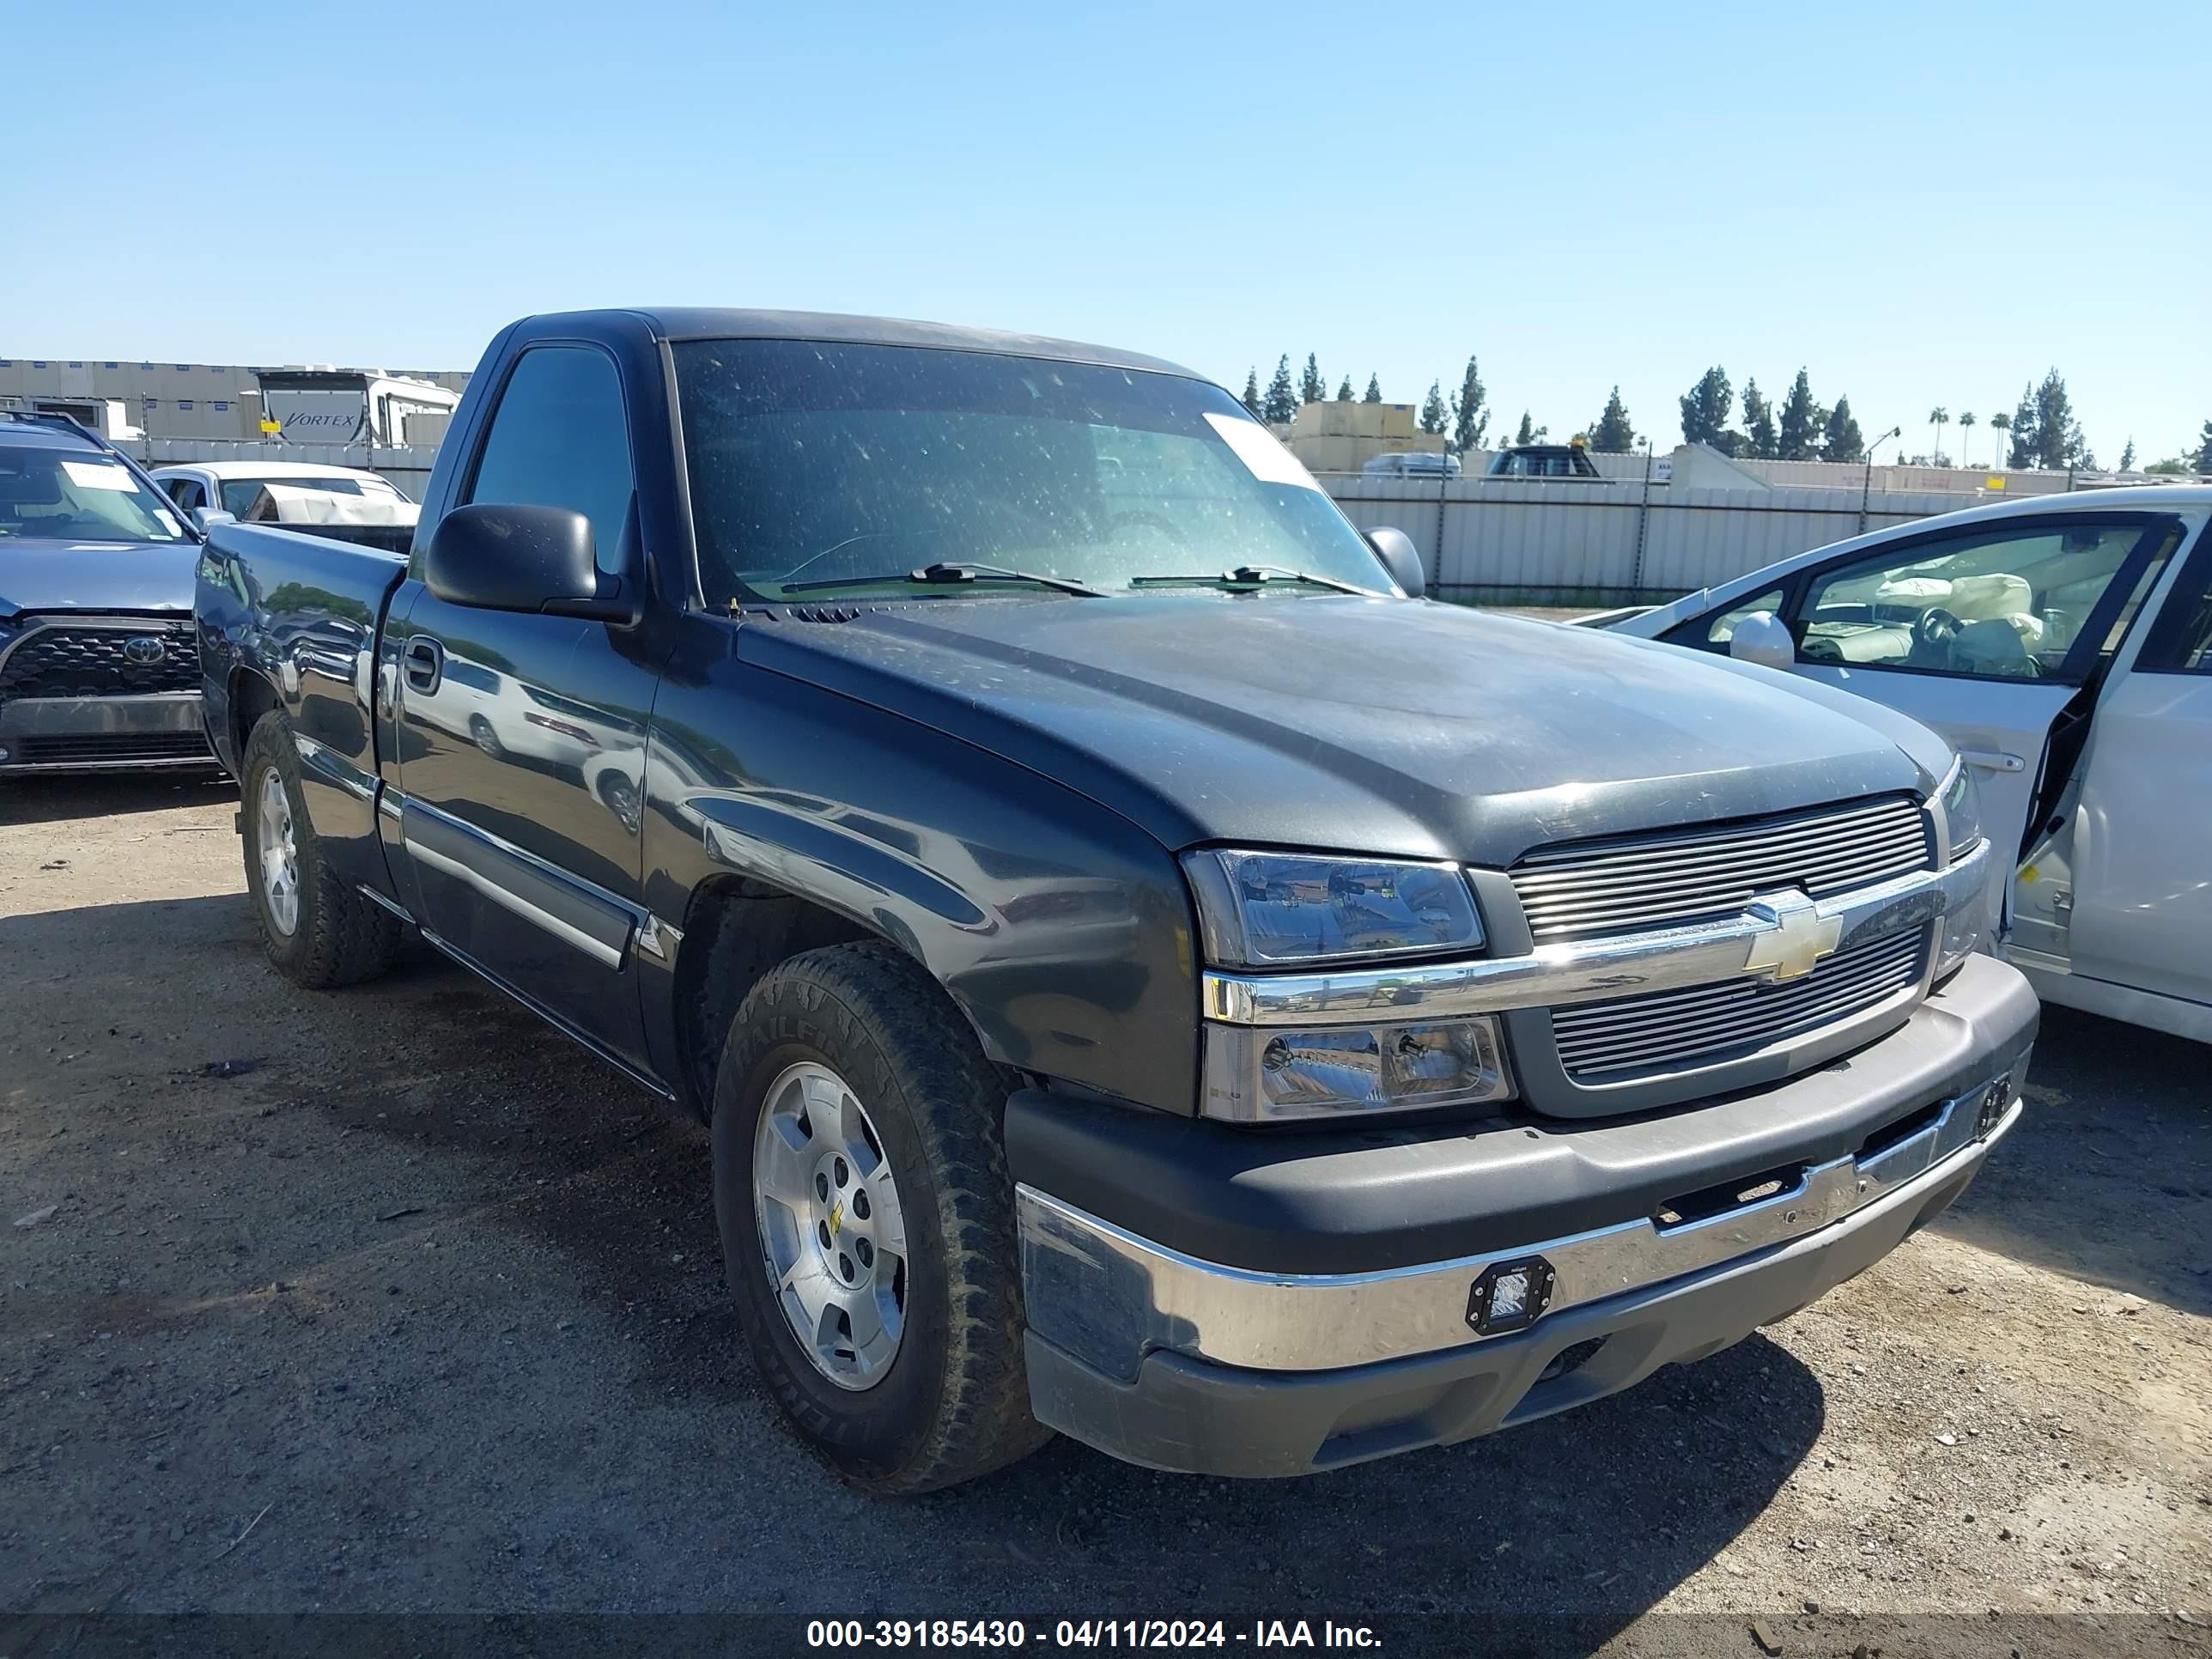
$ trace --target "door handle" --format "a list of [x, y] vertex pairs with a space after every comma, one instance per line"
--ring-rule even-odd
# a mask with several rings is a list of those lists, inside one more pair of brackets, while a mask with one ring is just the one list
[[441, 678], [443, 659], [442, 647], [435, 639], [427, 635], [414, 635], [408, 640], [403, 651], [403, 665], [406, 684], [412, 690], [428, 694], [436, 691]]
[[2018, 774], [2025, 769], [2026, 763], [2021, 757], [2008, 752], [1976, 750], [1959, 750], [1958, 753], [1961, 760], [1966, 763], [1989, 771], [2002, 774]]

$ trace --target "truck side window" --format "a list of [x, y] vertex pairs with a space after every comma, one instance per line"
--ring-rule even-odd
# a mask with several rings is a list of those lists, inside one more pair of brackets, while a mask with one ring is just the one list
[[540, 347], [526, 350], [510, 376], [498, 402], [467, 497], [470, 502], [499, 502], [562, 507], [582, 513], [592, 525], [599, 568], [609, 574], [621, 574], [624, 554], [622, 541], [635, 487], [625, 409], [616, 366], [604, 353], [583, 347]]
[[188, 513], [205, 504], [201, 487], [197, 481], [185, 478], [173, 478], [165, 482], [167, 492], [179, 508]]

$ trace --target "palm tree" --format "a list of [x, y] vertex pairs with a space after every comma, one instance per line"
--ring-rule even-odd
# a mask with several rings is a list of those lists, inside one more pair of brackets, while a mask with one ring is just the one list
[[1960, 459], [1961, 465], [1969, 464], [1966, 453], [1970, 445], [1969, 433], [1977, 422], [1977, 416], [1969, 410], [1961, 412], [1957, 418], [1961, 429], [1961, 450]]
[[1932, 409], [1928, 417], [1936, 434], [1933, 456], [1934, 464], [1942, 465], [1944, 459], [1942, 449], [1942, 428], [1948, 423], [1950, 418], [1947, 410], [1940, 405]]
[[2012, 416], [2001, 411], [1991, 416], [1989, 423], [1992, 430], [1996, 453], [1993, 456], [1992, 466], [2003, 468], [2008, 463], [2003, 448], [2003, 439], [1996, 434], [2008, 434], [2013, 425]]

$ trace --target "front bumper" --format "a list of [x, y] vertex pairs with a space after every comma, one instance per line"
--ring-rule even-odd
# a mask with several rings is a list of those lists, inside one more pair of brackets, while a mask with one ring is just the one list
[[[1230, 1265], [1176, 1249], [1024, 1181], [1018, 1141], [1016, 1161], [1032, 1408], [1042, 1421], [1124, 1460], [1172, 1470], [1249, 1476], [1299, 1474], [1427, 1445], [1449, 1443], [1585, 1402], [1629, 1386], [1660, 1366], [1705, 1357], [1779, 1319], [1878, 1261], [1971, 1183], [1990, 1147], [2017, 1121], [2019, 1088], [2037, 1019], [2033, 999], [2015, 970], [1976, 957], [1911, 1023], [1840, 1064], [1762, 1093], [1617, 1126], [1583, 1126], [1577, 1158], [1601, 1170], [1640, 1207], [1627, 1215], [1589, 1193], [1578, 1231], [1525, 1231], [1477, 1252], [1348, 1272]], [[1668, 1163], [1703, 1126], [1725, 1143], [1745, 1107], [1786, 1129], [1800, 1118], [1799, 1156], [1757, 1148], [1716, 1182], [1653, 1202], [1646, 1168]], [[1487, 1269], [1540, 1261], [1549, 1299], [1533, 1326], [1504, 1334], [1481, 1335], [1470, 1325], [1471, 1293]], [[1387, 1180], [1367, 1194], [1357, 1162], [1330, 1155], [1351, 1213], [1381, 1215], [1401, 1184], [1418, 1201], [1419, 1182]], [[1880, 1105], [1839, 1152], [1833, 1140], [1838, 1082]], [[1500, 1209], [1510, 1212], [1526, 1172], [1508, 1159], [1492, 1170]], [[1405, 1174], [1404, 1146], [1377, 1146], [1378, 1169]], [[1452, 1191], [1479, 1204], [1481, 1182], [1455, 1167]], [[1465, 1142], [1486, 1137], [1440, 1136], [1440, 1159], [1465, 1158]], [[1223, 1210], [1249, 1215], [1250, 1194], [1218, 1194]], [[2004, 1094], [2002, 1117], [1984, 1111], [1995, 1085]], [[1240, 1237], [1237, 1254], [1279, 1254]]]
[[91, 697], [15, 698], [0, 702], [0, 775], [33, 772], [66, 772], [214, 766], [215, 761], [203, 726], [200, 696], [196, 691]]

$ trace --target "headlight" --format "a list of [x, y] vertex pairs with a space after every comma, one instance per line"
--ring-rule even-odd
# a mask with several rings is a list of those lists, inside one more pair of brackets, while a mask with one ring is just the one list
[[[1485, 937], [1468, 883], [1455, 865], [1211, 848], [1185, 855], [1209, 969], [1299, 970], [1386, 958], [1407, 959], [1478, 951]], [[1499, 1028], [1494, 1018], [1393, 1019], [1379, 1006], [1374, 1022], [1296, 1028], [1207, 1020], [1204, 1030], [1202, 1111], [1209, 1117], [1251, 1123], [1338, 1115], [1416, 1110], [1510, 1098], [1514, 1094]]]
[[1413, 1110], [1511, 1098], [1513, 1091], [1496, 1022], [1487, 1015], [1425, 1023], [1295, 1030], [1210, 1024], [1206, 1028], [1203, 1114], [1210, 1117], [1243, 1122], [1264, 1122], [1343, 1114]]
[[1360, 860], [1232, 850], [1206, 850], [1185, 855], [1183, 863], [1195, 897], [1207, 960], [1214, 966], [1261, 968], [1474, 950], [1484, 938], [1468, 886], [1461, 872], [1450, 865]]
[[[1938, 792], [1938, 803], [1951, 864], [1971, 853], [1985, 840], [1978, 789], [1972, 769], [1962, 760], [1956, 760]], [[1986, 941], [1991, 922], [1990, 897], [1984, 892], [1945, 915], [1935, 979], [1944, 979]]]

